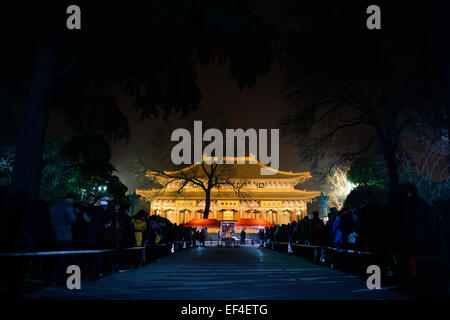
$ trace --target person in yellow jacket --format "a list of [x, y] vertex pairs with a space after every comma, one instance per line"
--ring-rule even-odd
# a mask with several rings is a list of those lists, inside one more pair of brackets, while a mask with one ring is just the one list
[[146, 220], [147, 213], [143, 210], [142, 210], [138, 212], [138, 213], [133, 219], [133, 225], [135, 232], [135, 236], [136, 246], [142, 246], [143, 234], [147, 229], [147, 225]]

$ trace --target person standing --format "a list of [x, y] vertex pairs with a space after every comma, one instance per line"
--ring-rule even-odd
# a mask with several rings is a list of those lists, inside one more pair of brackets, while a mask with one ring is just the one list
[[310, 222], [311, 226], [311, 240], [310, 244], [313, 245], [322, 245], [324, 240], [324, 236], [325, 226], [323, 222], [319, 217], [319, 213], [316, 211], [313, 212], [313, 217]]
[[[91, 250], [98, 250], [102, 249], [102, 237], [106, 219], [105, 210], [108, 203], [104, 198], [100, 198], [92, 205], [90, 199], [84, 213], [83, 217], [87, 223], [86, 224], [84, 229], [83, 244], [84, 248]], [[99, 253], [88, 254], [88, 261], [89, 269], [88, 276], [90, 280], [95, 280], [103, 276], [102, 273], [102, 255]]]
[[259, 234], [260, 243], [260, 247], [263, 247], [264, 239], [264, 229], [260, 229], [259, 232], [258, 236]]
[[[120, 207], [118, 213], [118, 218], [122, 227], [122, 241], [120, 245], [120, 249], [127, 248], [132, 245], [133, 241], [132, 242], [133, 228], [131, 222], [131, 218], [128, 214], [123, 207]], [[121, 250], [119, 253], [119, 272], [122, 272], [130, 268], [129, 262], [130, 260], [129, 258], [130, 252], [127, 250]]]
[[241, 245], [244, 245], [245, 243], [246, 238], [246, 234], [245, 229], [242, 229], [240, 236], [241, 240], [240, 238]]
[[205, 230], [203, 227], [200, 233], [200, 244], [201, 246], [205, 246], [205, 239], [206, 235]]
[[447, 290], [445, 278], [448, 274], [448, 270], [441, 259], [430, 259], [427, 257], [438, 257], [444, 255], [444, 249], [445, 245], [439, 241], [437, 236], [441, 231], [439, 226], [437, 213], [434, 208], [423, 199], [419, 197], [417, 187], [413, 184], [409, 183], [405, 185], [404, 218], [407, 253], [408, 254], [409, 284], [411, 294], [415, 297], [420, 298], [438, 298], [445, 297]]
[[313, 217], [311, 220], [311, 240], [310, 244], [314, 246], [319, 246], [317, 247], [313, 248], [314, 252], [313, 262], [318, 263], [320, 259], [321, 248], [320, 248], [324, 243], [324, 238], [325, 226], [323, 222], [319, 217], [319, 215], [318, 211], [314, 211], [313, 213]]
[[[146, 211], [142, 210], [138, 212], [138, 213], [132, 220], [132, 224], [134, 229], [135, 241], [135, 246], [139, 247], [143, 246], [144, 242], [143, 240], [144, 238], [144, 233], [148, 231], [146, 218], [148, 214], [147, 213]], [[137, 267], [145, 262], [145, 250], [141, 252], [138, 250], [136, 250], [136, 254], [134, 263], [134, 267], [137, 268]]]
[[[102, 199], [108, 202], [108, 204], [105, 208], [104, 214], [105, 218], [104, 228], [102, 234], [102, 248], [107, 249], [117, 250], [122, 240], [122, 229], [117, 215], [116, 206], [113, 200], [109, 202], [110, 198], [104, 199], [106, 198]], [[103, 255], [103, 274], [108, 275], [117, 270], [117, 256], [116, 252], [112, 251], [113, 252], [105, 252]]]
[[[49, 210], [50, 214], [50, 220], [53, 231], [56, 237], [58, 251], [67, 251], [72, 249], [72, 242], [73, 238], [72, 233], [72, 228], [77, 221], [77, 219], [74, 213], [73, 205], [76, 197], [74, 193], [69, 193], [66, 197], [62, 198], [59, 202], [51, 206]], [[58, 285], [65, 285], [66, 274], [66, 270], [68, 266], [68, 262], [67, 255], [62, 254], [57, 257], [57, 279]]]
[[327, 222], [325, 226], [326, 242], [327, 245], [332, 246], [334, 245], [334, 228], [333, 228], [336, 218], [338, 214], [338, 211], [336, 207], [332, 207], [329, 211], [328, 218]]

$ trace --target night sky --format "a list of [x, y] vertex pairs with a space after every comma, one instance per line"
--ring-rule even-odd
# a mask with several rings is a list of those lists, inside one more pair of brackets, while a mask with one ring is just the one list
[[[229, 114], [231, 128], [244, 128], [265, 129], [279, 128], [278, 120], [289, 110], [289, 103], [283, 99], [282, 81], [282, 71], [275, 60], [270, 73], [263, 77], [258, 77], [256, 84], [253, 88], [240, 90], [229, 74], [229, 64], [216, 64], [205, 68], [197, 67], [198, 83], [202, 96], [199, 110], [190, 114], [186, 120], [182, 121], [178, 120], [179, 116], [175, 114], [170, 116], [168, 121], [170, 124], [179, 123], [181, 127], [191, 127], [194, 120], [200, 120], [200, 114], [207, 114], [213, 108], [225, 109]], [[130, 190], [139, 187], [139, 182], [128, 174], [130, 158], [134, 152], [144, 161], [153, 155], [148, 140], [154, 127], [166, 126], [167, 122], [161, 119], [156, 119], [140, 121], [138, 116], [134, 111], [131, 98], [119, 93], [118, 97], [128, 117], [131, 127], [131, 137], [128, 146], [123, 141], [112, 145], [113, 152], [112, 163], [116, 168], [120, 177]], [[310, 171], [309, 165], [302, 162], [295, 148], [280, 133], [280, 170], [295, 171]], [[253, 1], [254, 12], [279, 28], [283, 28], [281, 21], [284, 7], [283, 1]], [[303, 186], [314, 189], [319, 188], [319, 183], [313, 179]]]
[[[197, 66], [197, 82], [202, 95], [198, 111], [191, 111], [186, 120], [179, 121], [180, 114], [172, 113], [167, 121], [161, 118], [140, 120], [135, 108], [133, 98], [124, 93], [117, 85], [115, 95], [121, 109], [128, 118], [131, 130], [129, 142], [121, 141], [115, 143], [111, 141], [112, 157], [111, 162], [117, 170], [117, 174], [130, 191], [143, 186], [131, 175], [130, 161], [135, 153], [143, 162], [152, 163], [153, 151], [149, 140], [155, 129], [169, 125], [179, 127], [191, 127], [194, 120], [201, 120], [201, 116], [216, 108], [228, 111], [230, 121], [230, 128], [243, 128], [266, 129], [279, 128], [279, 120], [288, 112], [291, 102], [283, 99], [284, 92], [282, 85], [283, 73], [277, 59], [273, 60], [270, 72], [263, 77], [259, 76], [254, 87], [241, 90], [229, 73], [229, 66], [226, 62], [220, 66], [217, 62], [206, 67]], [[287, 1], [258, 0], [250, 2], [255, 14], [263, 18], [276, 27], [280, 34], [287, 28], [296, 28], [301, 19], [290, 19], [288, 23], [282, 18], [286, 15]], [[311, 171], [311, 164], [303, 162], [296, 146], [288, 141], [280, 131], [280, 169], [288, 171]], [[46, 136], [50, 139], [62, 136], [69, 136], [73, 134], [64, 114], [54, 107]], [[321, 189], [320, 176], [322, 172], [313, 173], [313, 178], [301, 187], [317, 190]], [[27, 104], [16, 104], [13, 114], [14, 122], [19, 127], [22, 112]]]
[[[139, 183], [130, 173], [130, 161], [135, 153], [144, 162], [151, 163], [155, 151], [149, 143], [149, 139], [156, 129], [169, 126], [186, 127], [192, 126], [194, 120], [201, 120], [202, 115], [209, 114], [214, 109], [222, 109], [227, 111], [231, 120], [230, 128], [243, 128], [266, 129], [279, 128], [279, 119], [288, 113], [291, 102], [282, 99], [285, 94], [282, 86], [283, 72], [276, 58], [272, 64], [271, 71], [263, 77], [259, 76], [253, 88], [240, 90], [236, 82], [229, 73], [229, 65], [225, 63], [221, 65], [213, 63], [207, 67], [197, 66], [197, 82], [202, 95], [198, 111], [190, 111], [187, 119], [179, 121], [179, 114], [172, 113], [167, 121], [160, 118], [140, 120], [135, 108], [133, 98], [124, 93], [117, 85], [115, 95], [121, 109], [128, 118], [131, 130], [130, 140], [127, 144], [125, 141], [111, 142], [112, 154], [111, 162], [117, 170], [116, 173], [131, 191], [136, 188], [142, 187]], [[280, 34], [286, 29], [301, 25], [301, 18], [290, 19], [288, 24], [282, 19], [286, 13], [286, 1], [257, 0], [259, 1], [250, 1], [255, 13], [277, 27]], [[289, 143], [280, 130], [280, 169], [290, 171], [312, 171], [311, 164], [302, 161], [296, 145]], [[65, 115], [53, 108], [47, 134], [49, 139], [61, 136], [69, 136], [73, 134], [65, 119]], [[4, 120], [1, 128], [5, 128], [12, 122], [18, 127], [20, 123], [20, 117], [26, 105], [26, 100], [16, 104], [11, 116], [14, 121]], [[322, 188], [318, 180], [322, 172], [312, 172], [313, 178], [302, 187], [317, 190]], [[358, 143], [358, 134], [356, 133], [346, 143], [354, 142]], [[15, 135], [16, 131], [10, 130], [11, 136]], [[323, 159], [325, 163], [331, 160]], [[9, 119], [7, 114], [4, 119]]]
[[[151, 163], [153, 152], [149, 140], [155, 129], [169, 125], [183, 127], [191, 127], [194, 120], [201, 120], [201, 115], [208, 114], [215, 108], [226, 111], [229, 115], [231, 128], [243, 128], [266, 129], [279, 128], [278, 120], [289, 110], [289, 103], [283, 99], [282, 81], [282, 72], [277, 61], [274, 60], [270, 73], [263, 77], [258, 77], [256, 84], [253, 88], [240, 90], [235, 81], [229, 74], [229, 65], [225, 63], [221, 65], [217, 63], [206, 67], [197, 67], [198, 84], [202, 95], [202, 99], [198, 110], [190, 113], [186, 119], [179, 120], [181, 114], [172, 114], [167, 121], [160, 117], [151, 119], [140, 120], [133, 104], [133, 98], [127, 95], [117, 87], [116, 96], [121, 108], [128, 118], [131, 129], [130, 139], [128, 144], [124, 141], [111, 143], [112, 153], [111, 162], [117, 170], [117, 174], [130, 191], [142, 187], [140, 182], [130, 174], [130, 159], [136, 154], [144, 163]], [[294, 146], [287, 141], [281, 133], [280, 138], [280, 169], [290, 171], [310, 171], [309, 165], [302, 162]], [[265, 0], [252, 3], [256, 14], [267, 20], [281, 30], [283, 26], [281, 22], [284, 6], [283, 2]], [[49, 128], [48, 137], [50, 138], [71, 133], [69, 128], [65, 125], [65, 120], [63, 115], [54, 110]], [[314, 189], [319, 189], [319, 182], [312, 180], [303, 186]]]

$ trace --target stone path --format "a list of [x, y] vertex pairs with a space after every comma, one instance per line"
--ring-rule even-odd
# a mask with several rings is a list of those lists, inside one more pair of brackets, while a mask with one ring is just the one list
[[291, 256], [261, 248], [248, 247], [234, 248], [221, 248], [208, 247], [189, 249], [161, 259], [142, 268], [114, 274], [94, 282], [83, 281], [81, 290], [69, 290], [65, 288], [51, 287], [45, 288], [28, 295], [28, 299], [131, 299], [135, 300], [158, 299], [195, 300], [214, 299], [255, 299], [334, 299], [408, 299], [408, 297], [389, 288], [383, 288], [379, 290], [368, 290], [364, 282], [357, 277], [322, 266], [316, 265], [296, 256]]

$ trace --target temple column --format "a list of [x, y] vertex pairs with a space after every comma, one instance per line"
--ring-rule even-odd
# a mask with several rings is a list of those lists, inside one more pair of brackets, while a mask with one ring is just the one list
[[245, 218], [244, 216], [243, 205], [241, 200], [240, 202], [240, 214], [238, 218], [238, 219]]

